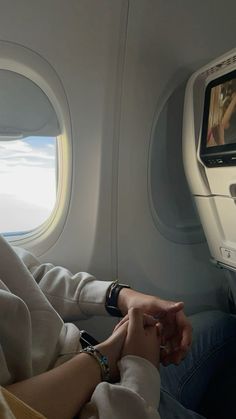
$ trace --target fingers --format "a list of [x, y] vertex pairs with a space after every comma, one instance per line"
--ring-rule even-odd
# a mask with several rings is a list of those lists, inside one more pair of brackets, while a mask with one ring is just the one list
[[127, 315], [123, 317], [120, 321], [121, 322], [118, 322], [113, 331], [114, 332], [121, 326], [128, 321], [129, 318], [128, 313]]
[[[155, 326], [157, 322], [157, 321], [153, 316], [146, 314], [142, 314], [143, 318], [143, 325], [144, 327], [149, 326]], [[115, 331], [121, 326], [129, 320], [129, 313], [124, 317], [123, 317], [121, 321], [116, 325], [113, 332]]]
[[190, 349], [192, 342], [192, 327], [189, 323], [183, 330], [183, 332], [179, 350], [179, 352], [175, 357], [177, 363], [180, 363], [186, 356]]
[[183, 330], [183, 333], [181, 342], [181, 346], [184, 350], [184, 347], [187, 351], [189, 349], [192, 343], [192, 327], [190, 323], [188, 324], [187, 324]]
[[149, 326], [155, 326], [157, 323], [156, 319], [152, 316], [147, 314], [143, 314], [143, 325], [144, 327]]
[[[158, 308], [157, 309], [155, 317], [157, 319], [161, 319], [167, 315], [167, 314], [172, 313], [174, 314], [180, 312], [184, 307], [184, 302], [178, 302], [163, 300], [161, 300], [161, 304], [159, 299], [157, 299]], [[154, 312], [155, 310], [153, 307], [152, 311]]]
[[134, 334], [144, 330], [143, 317], [143, 315], [140, 309], [135, 308], [131, 308], [128, 312], [129, 317], [128, 334]]
[[157, 337], [159, 337], [161, 341], [161, 338], [161, 337], [163, 329], [163, 325], [159, 322], [155, 324], [156, 328]]
[[136, 321], [136, 324], [138, 321], [143, 323], [143, 318], [144, 316], [139, 309], [134, 308], [130, 308], [132, 309], [129, 309], [128, 313], [115, 327], [113, 331], [114, 334], [116, 332], [126, 324], [126, 326], [130, 328], [131, 317], [132, 317], [133, 325]]
[[185, 358], [191, 346], [192, 340], [192, 327], [189, 321], [186, 317], [183, 311], [179, 311], [181, 312], [176, 313], [176, 328], [175, 333], [172, 334], [171, 338], [167, 340], [168, 341], [163, 343], [169, 345], [168, 350], [162, 351], [161, 356], [162, 354], [161, 360], [162, 359], [164, 365], [167, 365], [167, 363], [171, 363], [178, 364]]
[[[165, 345], [161, 349], [161, 361], [163, 365], [167, 365], [171, 363], [178, 365], [185, 358], [187, 354], [190, 349], [192, 341], [192, 329], [191, 325], [188, 321], [183, 318], [184, 326], [180, 327], [177, 333], [169, 339], [163, 342], [163, 338], [161, 343]], [[185, 318], [184, 314], [183, 315]]]
[[170, 302], [170, 303], [169, 307], [166, 308], [166, 312], [176, 313], [182, 310], [183, 310], [184, 306], [184, 302]]
[[163, 353], [162, 351], [161, 354], [161, 361], [164, 366], [171, 364], [179, 365], [187, 355], [188, 351], [184, 351], [178, 350], [177, 349], [170, 353], [164, 349]]
[[114, 330], [112, 334], [116, 333], [117, 335], [120, 334], [126, 334], [128, 326], [128, 321], [124, 322], [121, 326], [120, 324], [120, 327], [115, 330]]
[[189, 350], [192, 343], [192, 326], [188, 319], [186, 317], [183, 311], [182, 313], [178, 313], [178, 317], [179, 325], [181, 332], [181, 337], [179, 345], [181, 350], [184, 354], [185, 355], [188, 351]]
[[115, 341], [118, 346], [120, 345], [122, 346], [125, 340], [127, 335], [128, 323], [129, 322], [125, 322], [120, 328], [115, 331], [113, 331], [112, 335], [107, 339], [114, 343]]
[[169, 341], [163, 346], [161, 348], [161, 361], [164, 366], [168, 365], [172, 363], [176, 365], [179, 365], [182, 360], [186, 357], [190, 349], [192, 338], [190, 338], [191, 334], [191, 327], [186, 328], [190, 330], [185, 330], [184, 329], [182, 338], [181, 340], [181, 335], [179, 340], [179, 342], [176, 336], [176, 338]]

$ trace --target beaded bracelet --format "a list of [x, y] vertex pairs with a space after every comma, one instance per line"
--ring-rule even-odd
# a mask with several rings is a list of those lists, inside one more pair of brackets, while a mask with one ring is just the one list
[[78, 352], [81, 353], [86, 353], [91, 356], [94, 357], [99, 364], [101, 371], [101, 375], [102, 381], [109, 381], [110, 377], [110, 371], [107, 357], [102, 354], [101, 353], [100, 351], [92, 346], [88, 346], [85, 348]]

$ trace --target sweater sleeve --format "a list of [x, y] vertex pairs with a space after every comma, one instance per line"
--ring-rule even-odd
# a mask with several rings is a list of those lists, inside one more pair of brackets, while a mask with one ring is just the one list
[[108, 315], [105, 306], [105, 299], [107, 290], [111, 283], [110, 281], [99, 281], [93, 276], [84, 272], [80, 272], [74, 275], [68, 270], [62, 267], [54, 265], [50, 263], [42, 263], [33, 255], [24, 249], [15, 247], [14, 249], [22, 261], [33, 276], [38, 285], [52, 305], [62, 318], [66, 321], [75, 321], [81, 319], [85, 319], [93, 315]]
[[122, 358], [119, 364], [121, 379], [120, 383], [116, 384], [112, 384], [105, 382], [100, 383], [96, 388], [89, 403], [83, 409], [80, 416], [81, 419], [129, 419], [133, 418], [138, 419], [161, 419], [158, 411], [160, 396], [160, 378], [158, 370], [148, 361], [139, 357], [129, 355]]

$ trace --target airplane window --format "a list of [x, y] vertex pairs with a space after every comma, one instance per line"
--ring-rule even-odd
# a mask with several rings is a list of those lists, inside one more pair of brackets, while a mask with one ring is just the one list
[[58, 138], [61, 133], [59, 123], [53, 107], [47, 96], [36, 84], [26, 77], [9, 70], [0, 70], [0, 200], [0, 232], [6, 235], [20, 235], [35, 229], [42, 225], [50, 216], [54, 209], [57, 197], [57, 172]]

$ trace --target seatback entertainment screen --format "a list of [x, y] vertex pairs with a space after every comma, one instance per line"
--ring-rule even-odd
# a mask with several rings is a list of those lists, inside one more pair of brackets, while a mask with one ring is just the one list
[[236, 165], [236, 70], [210, 82], [206, 87], [204, 109], [202, 133], [201, 141], [200, 156], [205, 164], [210, 167], [230, 165]]

